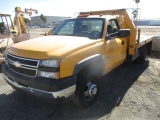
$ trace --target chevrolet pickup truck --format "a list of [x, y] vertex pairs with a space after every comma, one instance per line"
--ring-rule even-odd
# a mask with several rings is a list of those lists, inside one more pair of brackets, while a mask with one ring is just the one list
[[134, 61], [138, 63], [142, 63], [145, 61], [146, 55], [151, 55], [152, 37], [140, 37], [140, 30], [135, 26], [125, 9], [119, 9], [115, 10], [93, 11], [80, 13], [78, 17], [65, 20], [53, 31], [52, 35], [41, 37], [26, 41], [15, 44], [8, 48], [5, 53], [5, 64], [2, 65], [2, 70], [4, 78], [13, 88], [24, 91], [33, 95], [40, 96], [40, 98], [44, 98], [62, 102], [73, 99], [75, 104], [83, 108], [88, 107], [93, 104], [96, 100], [98, 96], [100, 89], [100, 82], [101, 77], [125, 62], [130, 62]]

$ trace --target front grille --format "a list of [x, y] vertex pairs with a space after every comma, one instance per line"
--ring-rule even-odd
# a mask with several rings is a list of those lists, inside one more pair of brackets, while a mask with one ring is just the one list
[[14, 56], [10, 54], [7, 54], [7, 59], [13, 62], [17, 61], [22, 64], [25, 65], [27, 65], [28, 67], [28, 65], [32, 67], [38, 67], [38, 61], [36, 60], [29, 59], [17, 57], [18, 56]]
[[[36, 60], [24, 58], [19, 57], [9, 54], [7, 54], [6, 59], [7, 62], [10, 69], [15, 72], [17, 73], [31, 77], [35, 77], [37, 74], [38, 67], [39, 63], [39, 60]], [[18, 63], [18, 67], [16, 64], [14, 63]]]
[[23, 67], [19, 68], [15, 67], [13, 64], [9, 63], [8, 62], [9, 68], [18, 73], [29, 76], [35, 76], [36, 74], [36, 72], [37, 70], [30, 69], [22, 68]]

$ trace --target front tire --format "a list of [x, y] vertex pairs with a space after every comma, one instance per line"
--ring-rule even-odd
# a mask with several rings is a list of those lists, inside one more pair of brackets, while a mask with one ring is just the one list
[[96, 100], [98, 96], [100, 88], [99, 84], [100, 82], [100, 77], [96, 71], [95, 72], [92, 70], [86, 69], [82, 71], [78, 74], [78, 79], [76, 89], [76, 95], [74, 101], [74, 102], [78, 107], [85, 108], [90, 106], [94, 103], [95, 103]]

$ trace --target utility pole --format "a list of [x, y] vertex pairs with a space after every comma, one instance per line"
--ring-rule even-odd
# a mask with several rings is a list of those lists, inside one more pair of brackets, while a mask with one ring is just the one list
[[136, 26], [137, 24], [137, 20], [139, 19], [136, 20], [136, 19], [138, 15], [138, 3], [140, 3], [140, 0], [134, 0], [132, 1], [136, 1], [135, 2], [137, 5], [137, 9], [132, 12], [134, 20], [136, 21]]
[[134, 0], [137, 5], [137, 12], [138, 10], [138, 3], [140, 3], [140, 0]]
[[138, 10], [138, 3], [140, 3], [140, 0], [134, 0], [137, 5], [137, 12]]

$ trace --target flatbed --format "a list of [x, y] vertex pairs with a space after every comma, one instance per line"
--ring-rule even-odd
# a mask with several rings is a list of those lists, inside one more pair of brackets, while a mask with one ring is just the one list
[[137, 48], [138, 48], [152, 41], [153, 41], [153, 36], [141, 36], [138, 44], [137, 43]]

